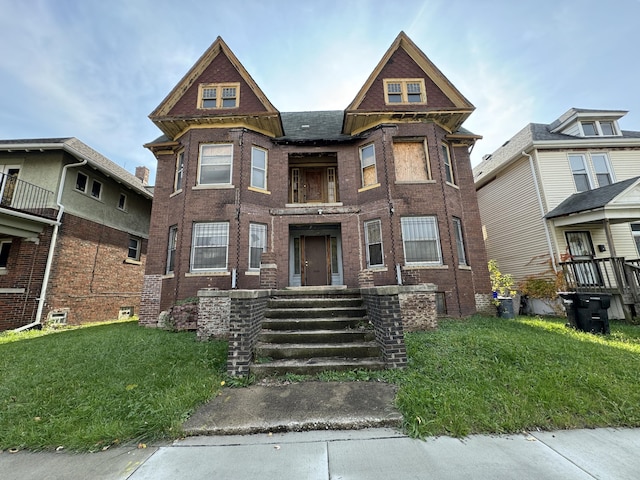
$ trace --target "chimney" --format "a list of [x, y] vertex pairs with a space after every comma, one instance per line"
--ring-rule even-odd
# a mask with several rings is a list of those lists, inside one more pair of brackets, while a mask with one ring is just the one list
[[140, 167], [136, 167], [135, 175], [138, 179], [142, 181], [143, 185], [148, 185], [149, 178], [150, 172], [148, 168], [144, 166], [138, 166]]

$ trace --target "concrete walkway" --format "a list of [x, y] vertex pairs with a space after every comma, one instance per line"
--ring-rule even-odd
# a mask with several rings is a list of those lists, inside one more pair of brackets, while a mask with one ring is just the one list
[[196, 412], [185, 424], [186, 431], [193, 435], [179, 441], [140, 448], [123, 446], [92, 454], [9, 452], [0, 452], [0, 480], [38, 479], [43, 480], [127, 480], [293, 479], [297, 480], [458, 479], [640, 479], [640, 429], [604, 429], [525, 433], [512, 435], [475, 435], [462, 439], [442, 437], [417, 440], [406, 437], [398, 429], [402, 418], [393, 406], [394, 388], [383, 383], [312, 383], [228, 389]]

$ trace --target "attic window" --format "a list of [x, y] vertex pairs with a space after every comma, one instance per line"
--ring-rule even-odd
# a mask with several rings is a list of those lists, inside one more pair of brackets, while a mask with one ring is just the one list
[[211, 109], [234, 108], [239, 105], [239, 95], [240, 83], [231, 83], [229, 84], [202, 84], [199, 86], [198, 101], [198, 105], [200, 109]]
[[596, 136], [615, 136], [619, 135], [617, 131], [616, 126], [614, 121], [581, 121], [580, 123], [582, 130], [583, 136], [587, 137]]
[[424, 81], [424, 79], [384, 79], [385, 101], [386, 105], [403, 104], [422, 104], [426, 103], [426, 91]]

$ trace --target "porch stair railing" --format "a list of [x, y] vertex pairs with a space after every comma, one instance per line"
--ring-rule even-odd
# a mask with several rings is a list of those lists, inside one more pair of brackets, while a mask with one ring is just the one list
[[573, 259], [569, 261], [560, 263], [568, 291], [591, 293], [606, 293], [620, 295], [625, 305], [640, 305], [640, 259], [627, 260], [623, 257], [610, 257], [585, 260], [579, 260]]

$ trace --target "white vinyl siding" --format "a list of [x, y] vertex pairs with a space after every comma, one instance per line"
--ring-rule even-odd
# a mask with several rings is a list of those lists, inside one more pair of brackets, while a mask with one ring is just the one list
[[[496, 179], [478, 190], [477, 195], [481, 216], [481, 223], [485, 228], [487, 237], [485, 242], [488, 259], [496, 259], [502, 272], [512, 274], [518, 283], [527, 276], [547, 270], [549, 266], [544, 263], [544, 256], [548, 254], [545, 232], [529, 163], [526, 157], [513, 164], [498, 175]], [[536, 257], [543, 258], [542, 262], [529, 262]], [[573, 184], [568, 186], [573, 190]]]

